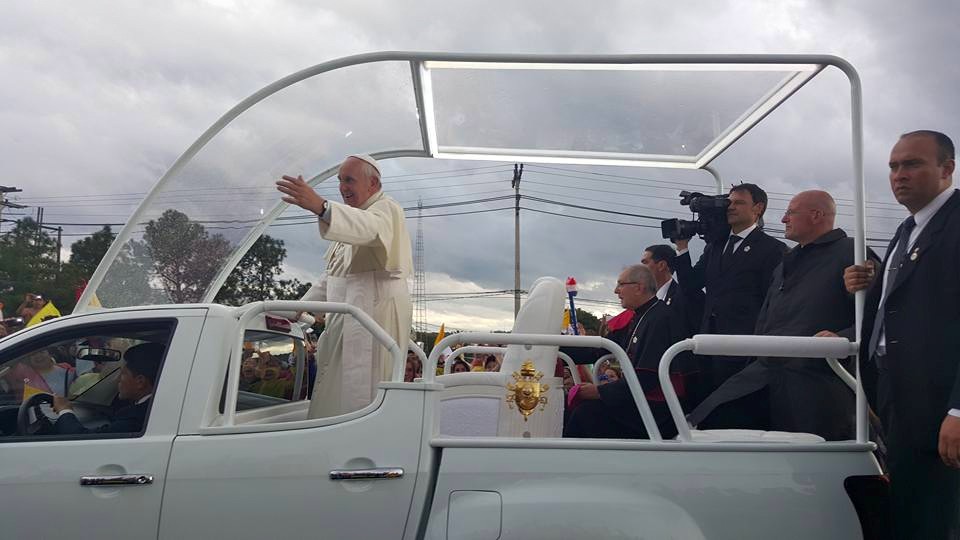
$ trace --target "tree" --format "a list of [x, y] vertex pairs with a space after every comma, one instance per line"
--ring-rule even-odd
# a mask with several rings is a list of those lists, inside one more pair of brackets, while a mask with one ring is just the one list
[[108, 272], [104, 277], [97, 290], [97, 297], [101, 304], [106, 307], [141, 305], [147, 305], [162, 302], [162, 293], [150, 285], [150, 280], [154, 270], [154, 262], [149, 255], [146, 244], [141, 241], [131, 240], [121, 247]]
[[600, 319], [593, 314], [576, 307], [576, 316], [578, 323], [582, 324], [586, 330], [592, 330], [599, 333], [600, 323]]
[[231, 244], [219, 234], [210, 235], [203, 225], [192, 221], [186, 214], [169, 208], [158, 219], [149, 221], [145, 226], [144, 242], [146, 254], [153, 262], [153, 272], [172, 303], [188, 303], [201, 301], [206, 290], [215, 277], [223, 261], [231, 253]]
[[0, 238], [0, 299], [9, 311], [19, 305], [25, 293], [30, 292], [41, 294], [55, 301], [57, 306], [61, 307], [67, 304], [72, 308], [72, 289], [66, 296], [57, 286], [59, 271], [56, 258], [57, 243], [32, 218], [25, 218], [18, 221], [15, 227]]
[[92, 275], [103, 258], [116, 236], [112, 231], [110, 225], [105, 225], [101, 230], [88, 237], [82, 239], [75, 242], [71, 245], [71, 255], [69, 260], [69, 264], [73, 265], [79, 273], [85, 279], [89, 279]]
[[255, 242], [233, 270], [216, 296], [215, 302], [231, 305], [241, 305], [251, 302], [272, 299], [287, 300], [300, 298], [311, 288], [311, 283], [303, 283], [296, 279], [278, 279], [282, 272], [282, 264], [287, 254], [283, 241], [264, 234]]

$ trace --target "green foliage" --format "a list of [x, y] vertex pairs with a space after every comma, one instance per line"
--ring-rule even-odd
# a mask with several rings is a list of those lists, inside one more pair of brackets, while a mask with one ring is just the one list
[[592, 330], [599, 333], [600, 323], [601, 323], [600, 319], [591, 313], [576, 307], [576, 316], [578, 323], [582, 324], [586, 330]]
[[116, 236], [112, 231], [110, 226], [106, 225], [101, 230], [96, 232], [89, 237], [74, 242], [71, 246], [71, 255], [69, 261], [76, 269], [84, 279], [89, 279], [92, 275], [109, 248]]
[[287, 300], [300, 298], [311, 288], [311, 283], [302, 283], [296, 279], [278, 279], [282, 272], [282, 264], [287, 252], [283, 241], [264, 234], [255, 242], [230, 274], [214, 301], [228, 305], [241, 305], [251, 302], [272, 299]]
[[[186, 303], [200, 301], [233, 246], [222, 235], [209, 233], [202, 224], [190, 220], [187, 215], [175, 210], [167, 210], [157, 219], [146, 223], [143, 239], [128, 241], [121, 249], [108, 274], [96, 293], [104, 306], [133, 305], [173, 302]], [[69, 261], [57, 265], [57, 240], [30, 218], [25, 218], [0, 237], [0, 301], [5, 304], [4, 314], [10, 317], [28, 292], [40, 294], [53, 301], [63, 314], [73, 310], [78, 288], [91, 277], [116, 235], [108, 227], [73, 243]], [[300, 299], [312, 285], [295, 279], [280, 279], [286, 251], [281, 240], [265, 236], [258, 240], [229, 277], [216, 300], [235, 305], [263, 299]]]
[[231, 244], [219, 234], [209, 234], [203, 225], [192, 221], [186, 214], [169, 208], [157, 219], [146, 223], [143, 243], [147, 254], [153, 263], [153, 272], [170, 301], [174, 303], [192, 303], [201, 301], [208, 286], [214, 279], [221, 264], [231, 251]]
[[25, 218], [17, 222], [13, 229], [0, 237], [0, 299], [5, 307], [5, 315], [11, 315], [27, 292], [37, 293], [54, 300], [58, 307], [67, 301], [72, 309], [73, 289], [66, 295], [60, 294], [59, 286], [64, 285], [58, 282], [59, 270], [56, 259], [56, 240], [50, 237], [33, 219]]

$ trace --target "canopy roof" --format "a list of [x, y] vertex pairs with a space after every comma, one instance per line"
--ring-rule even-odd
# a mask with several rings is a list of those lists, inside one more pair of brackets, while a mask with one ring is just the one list
[[854, 68], [839, 58], [828, 56], [708, 56], [648, 55], [600, 56], [491, 55], [395, 52], [360, 55], [323, 63], [281, 79], [250, 96], [220, 118], [161, 177], [117, 237], [77, 305], [78, 312], [92, 306], [112, 307], [213, 301], [228, 275], [255, 241], [285, 209], [273, 184], [281, 175], [303, 171], [313, 186], [333, 176], [344, 155], [367, 152], [380, 159], [410, 157], [702, 169], [829, 64], [847, 73], [852, 85], [854, 176], [857, 181], [858, 237], [863, 230], [859, 84]]

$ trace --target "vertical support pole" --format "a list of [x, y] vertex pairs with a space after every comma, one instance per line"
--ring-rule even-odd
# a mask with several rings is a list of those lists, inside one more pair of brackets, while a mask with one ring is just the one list
[[61, 269], [61, 259], [62, 237], [62, 226], [57, 226], [57, 247], [56, 256], [58, 271]]
[[514, 175], [511, 184], [515, 191], [515, 269], [514, 292], [514, 310], [515, 320], [520, 308], [520, 198], [520, 182], [523, 170], [523, 164], [514, 164]]

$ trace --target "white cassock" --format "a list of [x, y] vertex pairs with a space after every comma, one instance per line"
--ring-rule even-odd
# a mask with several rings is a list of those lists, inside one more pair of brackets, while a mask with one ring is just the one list
[[[412, 315], [412, 307], [407, 280], [412, 271], [411, 247], [402, 207], [397, 202], [380, 191], [369, 198], [360, 209], [329, 201], [327, 211], [319, 225], [322, 238], [333, 241], [326, 253], [326, 275], [306, 293], [303, 299], [346, 303], [358, 307], [373, 318], [405, 351], [409, 340]], [[309, 413], [309, 418], [328, 417], [360, 409], [370, 403], [375, 395], [377, 383], [392, 378], [392, 360], [386, 349], [376, 342], [371, 334], [348, 315], [329, 313], [317, 346], [318, 371]]]

